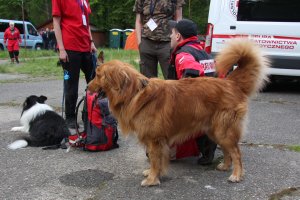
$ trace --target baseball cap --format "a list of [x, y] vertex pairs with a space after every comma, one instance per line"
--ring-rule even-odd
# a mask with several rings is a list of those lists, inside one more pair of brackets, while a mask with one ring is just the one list
[[196, 23], [195, 23], [191, 20], [187, 19], [183, 19], [177, 22], [173, 20], [169, 20], [169, 22], [168, 23], [171, 29], [174, 28], [181, 34], [183, 38], [188, 38], [193, 36], [197, 36], [197, 27]]

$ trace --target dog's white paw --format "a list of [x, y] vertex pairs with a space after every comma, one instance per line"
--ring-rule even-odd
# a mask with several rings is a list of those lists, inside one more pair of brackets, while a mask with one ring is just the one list
[[24, 129], [24, 127], [14, 127], [10, 130], [15, 132], [18, 131], [23, 131]]
[[142, 187], [147, 186], [151, 186], [160, 185], [160, 182], [158, 178], [156, 178], [153, 180], [149, 179], [151, 178], [147, 178], [145, 179], [141, 182], [141, 186], [144, 186]]
[[145, 170], [143, 172], [143, 176], [145, 177], [149, 176], [150, 172], [150, 169]]
[[228, 168], [224, 163], [221, 163], [217, 166], [217, 170], [222, 171], [228, 171], [229, 170], [229, 166]]
[[235, 183], [239, 182], [243, 179], [242, 178], [237, 176], [231, 175], [228, 180], [229, 181]]

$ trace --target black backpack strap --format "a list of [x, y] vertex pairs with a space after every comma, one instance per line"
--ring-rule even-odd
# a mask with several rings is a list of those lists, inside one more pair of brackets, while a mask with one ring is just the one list
[[79, 132], [78, 120], [77, 122], [79, 108], [82, 102], [84, 102], [86, 98], [86, 96], [83, 96], [77, 104], [75, 112], [75, 128], [76, 132], [78, 135], [78, 137], [80, 133]]
[[213, 59], [211, 58], [213, 57], [208, 54], [203, 50], [199, 50], [187, 45], [186, 45], [182, 47], [175, 53], [178, 54], [182, 52], [185, 52], [191, 54], [198, 63], [200, 60], [204, 60]]
[[[177, 52], [176, 50], [176, 55], [182, 52], [185, 52], [191, 54], [197, 62], [200, 62], [202, 60], [212, 60], [213, 58], [212, 56], [205, 51], [203, 50], [199, 50], [187, 45], [184, 46], [182, 46]], [[192, 71], [187, 69], [187, 70], [184, 71], [183, 76], [184, 77], [198, 77], [194, 75], [197, 73], [197, 72]], [[205, 73], [205, 76], [209, 76], [213, 77], [215, 76], [215, 72], [211, 72], [209, 73]], [[199, 72], [198, 71], [198, 76], [199, 76]], [[187, 44], [189, 44], [188, 42]]]

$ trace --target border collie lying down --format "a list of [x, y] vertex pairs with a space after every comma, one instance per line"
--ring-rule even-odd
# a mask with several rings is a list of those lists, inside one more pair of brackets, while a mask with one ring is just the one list
[[19, 140], [12, 143], [7, 147], [10, 149], [16, 149], [28, 146], [38, 147], [49, 146], [54, 146], [51, 148], [56, 148], [60, 147], [62, 140], [70, 135], [69, 130], [63, 118], [54, 111], [49, 105], [45, 104], [47, 97], [43, 96], [37, 97], [39, 96], [32, 95], [26, 98], [23, 104], [23, 108], [20, 120], [22, 127], [13, 127], [10, 131], [19, 131], [29, 133], [29, 136], [24, 136]]

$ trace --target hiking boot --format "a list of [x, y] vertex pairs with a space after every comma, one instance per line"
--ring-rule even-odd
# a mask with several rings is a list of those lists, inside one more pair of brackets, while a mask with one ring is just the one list
[[[67, 118], [65, 121], [68, 128], [71, 129], [75, 129], [76, 127], [76, 122], [75, 118]], [[78, 125], [77, 126], [78, 128]]]
[[197, 163], [201, 165], [207, 165], [211, 164], [214, 158], [215, 151], [217, 146], [217, 144], [213, 143], [209, 143], [211, 144], [207, 144], [207, 149], [202, 153], [202, 157], [199, 158]]
[[215, 151], [217, 147], [217, 144], [212, 141], [205, 135], [205, 136], [198, 138], [197, 141], [198, 146], [200, 153], [201, 151], [202, 156], [199, 158], [197, 163], [201, 165], [207, 165], [212, 164], [212, 162], [214, 158]]

